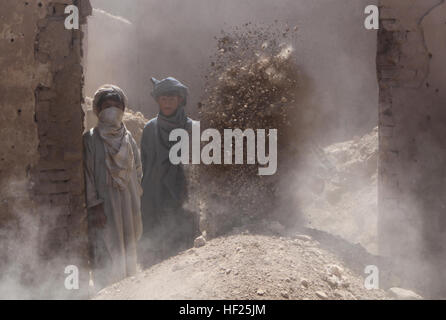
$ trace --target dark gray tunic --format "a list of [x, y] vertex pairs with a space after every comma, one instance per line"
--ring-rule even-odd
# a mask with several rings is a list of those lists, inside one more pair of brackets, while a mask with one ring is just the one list
[[[175, 241], [183, 239], [193, 232], [192, 227], [191, 214], [183, 210], [182, 206], [187, 196], [187, 185], [183, 166], [171, 164], [168, 156], [169, 152], [168, 148], [160, 142], [157, 120], [157, 117], [148, 122], [144, 128], [141, 145], [141, 156], [143, 171], [142, 185], [143, 189], [143, 194], [141, 204], [144, 234], [143, 236], [144, 246], [149, 250], [160, 251], [167, 250]], [[191, 136], [192, 120], [187, 118], [186, 129]]]

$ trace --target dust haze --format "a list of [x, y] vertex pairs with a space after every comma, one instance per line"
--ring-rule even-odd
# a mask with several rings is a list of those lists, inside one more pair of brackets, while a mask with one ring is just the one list
[[[377, 111], [378, 93], [375, 62], [376, 50], [376, 32], [367, 30], [363, 27], [365, 6], [373, 3], [369, 1], [290, 1], [286, 0], [272, 1], [205, 1], [194, 0], [186, 2], [178, 1], [146, 1], [130, 0], [125, 2], [93, 0], [93, 7], [104, 10], [114, 15], [123, 17], [132, 23], [131, 30], [119, 21], [115, 24], [112, 18], [107, 18], [96, 11], [89, 21], [89, 27], [86, 84], [86, 94], [91, 96], [98, 86], [109, 81], [114, 81], [129, 92], [130, 104], [135, 110], [142, 111], [147, 118], [155, 116], [157, 110], [151, 97], [150, 76], [161, 78], [172, 74], [183, 81], [191, 88], [191, 97], [188, 108], [192, 115], [196, 115], [196, 106], [203, 96], [204, 78], [211, 56], [216, 50], [216, 39], [221, 31], [250, 22], [268, 25], [277, 20], [281, 23], [299, 27], [299, 35], [292, 44], [296, 51], [297, 62], [308, 79], [304, 84], [307, 88], [307, 108], [315, 108], [319, 114], [313, 135], [325, 145], [349, 139], [355, 135], [361, 135], [371, 131], [377, 124]], [[96, 20], [103, 20], [109, 30], [95, 28]], [[118, 33], [114, 32], [113, 25], [123, 26]], [[100, 60], [104, 55], [109, 58]]]
[[[197, 119], [197, 105], [205, 96], [205, 79], [212, 56], [217, 50], [217, 40], [223, 32], [248, 23], [266, 25], [279, 22], [285, 30], [285, 25], [298, 28], [297, 36], [290, 40], [295, 51], [294, 56], [301, 72], [299, 108], [302, 112], [302, 117], [308, 118], [305, 132], [299, 132], [307, 138], [295, 137], [301, 141], [311, 141], [312, 146], [300, 148], [308, 157], [302, 156], [295, 169], [294, 180], [281, 183], [293, 187], [282, 192], [281, 210], [293, 210], [311, 199], [296, 199], [297, 189], [305, 193], [318, 181], [324, 180], [314, 172], [320, 170], [320, 164], [310, 169], [315, 174], [303, 176], [300, 172], [308, 172], [309, 168], [305, 163], [315, 163], [314, 153], [331, 144], [358, 138], [371, 132], [378, 122], [377, 110], [378, 96], [375, 61], [376, 51], [376, 32], [367, 30], [363, 27], [365, 6], [373, 3], [364, 1], [246, 1], [241, 3], [237, 1], [191, 1], [186, 3], [179, 1], [132, 1], [132, 6], [127, 2], [94, 0], [92, 4], [96, 9], [89, 22], [86, 86], [86, 94], [91, 96], [98, 85], [108, 81], [114, 81], [128, 91], [132, 108], [142, 112], [148, 120], [156, 115], [157, 107], [150, 95], [151, 85], [149, 80], [152, 75], [158, 78], [172, 75], [184, 81], [191, 88], [191, 98], [188, 105], [188, 112]], [[361, 226], [369, 226], [369, 241], [376, 243], [377, 214], [376, 201], [376, 180], [367, 177], [363, 184], [371, 187], [367, 206], [371, 207], [352, 217], [347, 216], [343, 224], [354, 224], [350, 229]], [[377, 170], [377, 147], [371, 156]], [[322, 220], [327, 228], [333, 218]], [[132, 25], [122, 23], [123, 19], [128, 20]], [[110, 58], [105, 61], [101, 59], [105, 54]], [[319, 153], [315, 160], [321, 162]], [[363, 218], [373, 223], [363, 223]], [[360, 234], [359, 230], [348, 232]], [[307, 214], [313, 213], [312, 207]], [[376, 253], [376, 244], [372, 246]], [[119, 26], [119, 33], [114, 30]], [[359, 241], [356, 235], [353, 240]]]
[[[151, 88], [150, 77], [174, 76], [186, 83], [192, 91], [187, 110], [194, 118], [198, 118], [197, 104], [206, 98], [206, 81], [220, 37], [226, 32], [248, 25], [273, 26], [279, 24], [282, 29], [295, 28], [297, 32], [293, 39], [278, 38], [294, 48], [293, 57], [300, 70], [298, 108], [302, 118], [298, 121], [306, 129], [296, 131], [299, 157], [282, 154], [287, 174], [274, 183], [279, 190], [273, 215], [290, 215], [294, 225], [320, 229], [345, 238], [353, 244], [360, 243], [372, 253], [377, 253], [377, 202], [378, 116], [377, 112], [378, 96], [375, 59], [377, 33], [364, 28], [364, 8], [374, 1], [233, 1], [139, 1], [126, 2], [93, 0], [95, 11], [89, 22], [86, 86], [86, 94], [91, 96], [98, 85], [107, 81], [115, 82], [129, 92], [131, 109], [141, 111], [148, 120], [156, 115], [158, 109], [150, 95]], [[207, 199], [206, 206], [214, 208], [214, 212], [223, 211], [222, 203]], [[243, 196], [256, 197], [255, 193]], [[102, 59], [105, 54], [109, 59]]]
[[[84, 37], [84, 129], [92, 128], [96, 120], [92, 112], [91, 100], [97, 88], [108, 82], [123, 88], [129, 98], [130, 109], [125, 117], [126, 125], [139, 142], [144, 124], [158, 114], [158, 107], [151, 95], [151, 76], [160, 79], [173, 75], [191, 89], [186, 112], [194, 120], [203, 120], [201, 107], [208, 111], [206, 123], [212, 123], [215, 106], [209, 109], [209, 77], [219, 78], [213, 59], [220, 54], [219, 42], [224, 36], [252, 28], [296, 31], [292, 38], [279, 36], [277, 40], [293, 49], [290, 59], [299, 72], [296, 99], [288, 105], [296, 112], [295, 127], [286, 138], [287, 145], [279, 149], [279, 174], [270, 178], [251, 178], [242, 182], [249, 170], [204, 176], [195, 168], [188, 168], [193, 180], [188, 209], [199, 213], [203, 243], [177, 254], [134, 277], [112, 286], [95, 297], [101, 299], [137, 298], [194, 299], [198, 298], [349, 299], [387, 299], [389, 287], [403, 287], [430, 297], [430, 286], [436, 280], [424, 280], [442, 268], [413, 263], [434, 255], [426, 248], [426, 236], [432, 228], [436, 230], [434, 238], [444, 234], [435, 223], [441, 219], [436, 216], [429, 223], [420, 218], [419, 212], [429, 211], [429, 203], [421, 204], [415, 200], [423, 188], [399, 197], [409, 209], [404, 217], [378, 221], [379, 175], [378, 161], [382, 139], [378, 123], [379, 91], [377, 73], [377, 31], [364, 29], [364, 8], [378, 0], [187, 0], [90, 0], [93, 9]], [[45, 218], [52, 214], [51, 207], [42, 205], [38, 212], [47, 211], [39, 219], [31, 209], [17, 207], [8, 214], [16, 217], [0, 230], [3, 249], [10, 258], [18, 251], [18, 258], [3, 261], [1, 266], [0, 298], [32, 298], [37, 294], [29, 289], [40, 281], [39, 274], [28, 272], [31, 265], [42, 264], [48, 266], [61, 264], [57, 257], [46, 262], [38, 259], [39, 249], [57, 223], [47, 225]], [[427, 36], [426, 41], [434, 54], [428, 53], [436, 66], [427, 78], [429, 82], [438, 83], [442, 78], [440, 52], [445, 53], [436, 38]], [[377, 264], [382, 275], [382, 288], [372, 292], [363, 288], [364, 267]], [[10, 180], [1, 188], [11, 194], [30, 189], [26, 181]], [[442, 146], [440, 135], [436, 136], [437, 144], [427, 144], [404, 152], [414, 155], [420, 150], [430, 153]], [[390, 234], [406, 233], [402, 241], [392, 243], [379, 238], [379, 228]], [[385, 189], [386, 197], [396, 196], [400, 191], [397, 186]], [[62, 286], [52, 294], [59, 299], [69, 295]], [[410, 250], [394, 257], [395, 248], [404, 248], [409, 242]], [[57, 253], [64, 246], [56, 241], [49, 247]], [[414, 183], [419, 176], [407, 175], [403, 182]], [[428, 132], [430, 117], [426, 123], [419, 120], [421, 129]], [[252, 272], [252, 264], [265, 268], [259, 273]], [[442, 159], [434, 158], [431, 166], [440, 166]], [[50, 288], [51, 284], [39, 283], [39, 290]], [[235, 277], [224, 284], [218, 282], [224, 277]], [[273, 284], [262, 278], [264, 273], [271, 277]], [[200, 188], [206, 189], [206, 197], [201, 197]], [[241, 219], [242, 212], [253, 219]], [[238, 183], [237, 188], [226, 184], [230, 182]], [[430, 164], [428, 159], [420, 157], [420, 161]], [[432, 199], [440, 208], [443, 202]], [[415, 170], [408, 164], [403, 170]], [[228, 65], [221, 64], [222, 74]], [[242, 202], [250, 203], [245, 211]], [[396, 97], [404, 101], [411, 97]], [[261, 47], [251, 49], [255, 54]], [[33, 198], [28, 193], [23, 198]], [[439, 252], [434, 245], [432, 252]], [[214, 183], [211, 189], [206, 183]]]

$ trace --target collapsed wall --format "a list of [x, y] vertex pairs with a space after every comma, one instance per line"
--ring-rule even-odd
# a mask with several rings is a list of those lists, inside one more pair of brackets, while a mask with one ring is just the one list
[[407, 1], [381, 0], [381, 25], [379, 30], [377, 63], [380, 92], [379, 105], [379, 191], [378, 195], [380, 252], [396, 261], [393, 285], [399, 285], [415, 288], [428, 297], [446, 297], [446, 278], [444, 274], [446, 247], [444, 232], [446, 225], [446, 217], [444, 213], [446, 184], [445, 173], [446, 143], [444, 137], [446, 133], [446, 110], [443, 105], [446, 98], [446, 86], [444, 79], [446, 68], [444, 61], [446, 54], [446, 27], [444, 19], [446, 15], [446, 4], [444, 0], [427, 0]]
[[[2, 17], [0, 24], [0, 48], [2, 56], [0, 62], [1, 131], [0, 153], [0, 297], [8, 298], [39, 297], [75, 298], [85, 296], [88, 288], [88, 273], [81, 272], [87, 265], [86, 215], [83, 192], [82, 149], [83, 113], [81, 106], [83, 81], [82, 52], [83, 31], [79, 30], [67, 30], [64, 25], [67, 16], [64, 12], [66, 5], [78, 5], [81, 25], [85, 24], [91, 9], [89, 0], [54, 0], [28, 1], [2, 0], [0, 6]], [[80, 271], [80, 290], [69, 291], [64, 288], [65, 266], [76, 265]]]

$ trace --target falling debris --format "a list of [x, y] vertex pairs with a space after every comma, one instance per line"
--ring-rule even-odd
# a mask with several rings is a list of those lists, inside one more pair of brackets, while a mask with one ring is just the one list
[[[210, 128], [217, 129], [222, 135], [224, 129], [266, 129], [278, 129], [278, 164], [287, 144], [293, 140], [291, 132], [298, 109], [296, 101], [299, 82], [299, 69], [296, 62], [295, 52], [291, 44], [292, 31], [286, 27], [284, 32], [278, 25], [264, 27], [246, 24], [230, 32], [223, 32], [218, 40], [217, 52], [213, 59], [207, 76], [206, 95], [199, 105], [199, 118], [203, 130]], [[200, 167], [198, 174], [201, 188], [197, 187], [200, 200], [200, 207], [202, 215], [202, 229], [207, 231], [209, 235], [215, 236], [239, 225], [245, 225], [258, 218], [272, 213], [275, 207], [277, 181], [282, 173], [278, 172], [273, 176], [258, 176], [258, 165], [210, 165]], [[247, 145], [245, 140], [244, 151]]]

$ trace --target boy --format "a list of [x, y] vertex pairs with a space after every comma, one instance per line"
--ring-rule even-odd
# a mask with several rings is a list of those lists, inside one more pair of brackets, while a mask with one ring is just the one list
[[141, 204], [144, 230], [143, 241], [144, 251], [140, 256], [145, 267], [152, 265], [187, 247], [192, 246], [194, 236], [196, 232], [194, 220], [192, 213], [182, 208], [187, 195], [185, 174], [182, 165], [173, 165], [169, 159], [169, 150], [175, 142], [169, 142], [169, 135], [172, 130], [179, 128], [186, 129], [190, 134], [192, 126], [192, 120], [186, 116], [184, 108], [187, 102], [188, 88], [176, 79], [170, 77], [159, 81], [152, 77], [154, 87], [152, 95], [159, 106], [158, 116], [147, 123], [144, 129], [141, 144], [141, 153], [143, 172], [142, 186], [143, 192]]
[[92, 266], [95, 289], [99, 290], [128, 276], [135, 275], [137, 266], [137, 243], [142, 233], [142, 224], [140, 206], [141, 187], [140, 182], [142, 174], [140, 156], [136, 143], [122, 121], [125, 108], [127, 104], [127, 98], [121, 89], [112, 85], [105, 85], [96, 92], [93, 103], [93, 109], [98, 118], [98, 123], [96, 127], [84, 134], [84, 168], [86, 188], [86, 201], [88, 213], [88, 221], [90, 256], [90, 262]]

